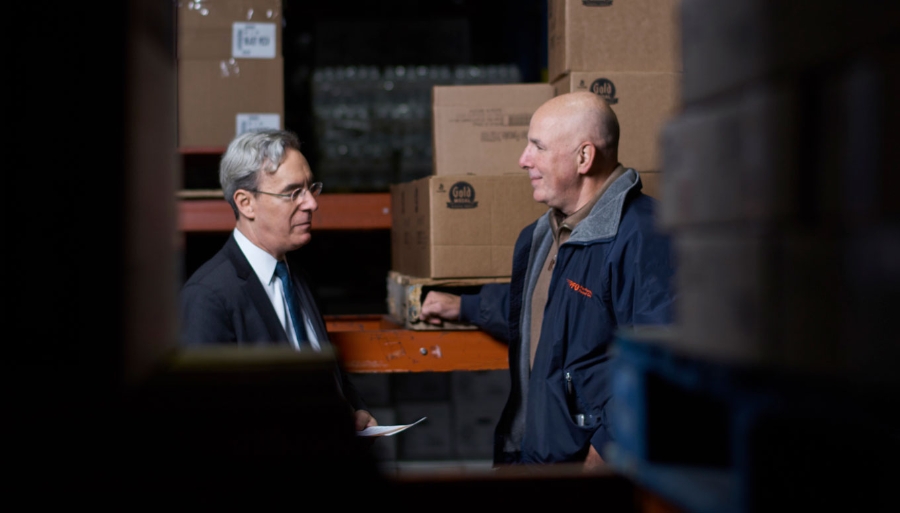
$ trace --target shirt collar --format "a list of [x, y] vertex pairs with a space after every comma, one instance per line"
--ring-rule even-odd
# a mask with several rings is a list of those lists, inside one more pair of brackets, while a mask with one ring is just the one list
[[274, 273], [277, 260], [269, 253], [254, 244], [235, 227], [233, 233], [236, 241], [245, 256], [253, 269], [263, 284], [271, 284], [275, 276]]

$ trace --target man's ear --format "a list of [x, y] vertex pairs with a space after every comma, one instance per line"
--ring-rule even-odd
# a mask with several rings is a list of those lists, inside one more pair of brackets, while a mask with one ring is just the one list
[[578, 170], [579, 174], [586, 174], [592, 167], [597, 154], [597, 148], [591, 142], [583, 142], [579, 148], [577, 158]]
[[243, 189], [239, 189], [234, 192], [233, 198], [236, 206], [242, 216], [252, 220], [255, 219], [255, 199], [251, 193]]

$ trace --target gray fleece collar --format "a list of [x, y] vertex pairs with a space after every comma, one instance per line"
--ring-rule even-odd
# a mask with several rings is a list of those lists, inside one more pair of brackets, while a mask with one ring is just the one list
[[[626, 168], [623, 174], [611, 184], [594, 206], [589, 214], [573, 230], [567, 242], [583, 242], [614, 237], [617, 233], [623, 210], [625, 199], [629, 191], [639, 183], [639, 175], [633, 168]], [[535, 228], [534, 241], [541, 240], [550, 229], [549, 217], [553, 211], [549, 211], [539, 218]]]
[[639, 183], [638, 173], [633, 168], [626, 168], [624, 173], [611, 184], [594, 206], [586, 218], [576, 226], [567, 242], [583, 242], [614, 237], [617, 233], [623, 210], [625, 199], [629, 191]]

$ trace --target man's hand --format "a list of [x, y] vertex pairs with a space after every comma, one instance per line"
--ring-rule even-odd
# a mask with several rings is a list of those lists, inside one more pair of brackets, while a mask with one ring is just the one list
[[459, 320], [461, 300], [460, 296], [442, 292], [434, 291], [430, 291], [426, 296], [421, 309], [419, 319], [435, 325], [441, 324], [444, 320], [455, 321]]
[[377, 426], [378, 424], [375, 418], [371, 414], [371, 413], [365, 410], [355, 410], [354, 415], [355, 429], [358, 431], [362, 431], [368, 427]]
[[595, 448], [591, 444], [589, 450], [589, 451], [584, 462], [583, 469], [586, 472], [591, 472], [603, 469], [606, 465], [604, 461]]

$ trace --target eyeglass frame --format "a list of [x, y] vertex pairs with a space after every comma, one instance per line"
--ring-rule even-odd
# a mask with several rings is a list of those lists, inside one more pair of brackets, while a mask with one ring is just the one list
[[324, 186], [322, 182], [314, 182], [306, 186], [302, 186], [288, 193], [274, 193], [256, 189], [249, 192], [260, 193], [272, 196], [287, 198], [293, 203], [297, 203], [299, 198], [305, 197], [307, 192], [311, 193], [313, 197], [318, 197], [321, 193]]

